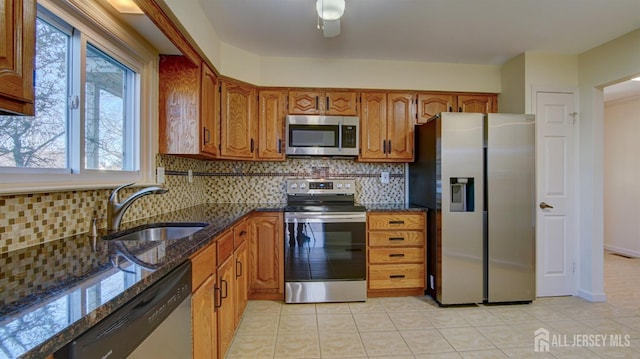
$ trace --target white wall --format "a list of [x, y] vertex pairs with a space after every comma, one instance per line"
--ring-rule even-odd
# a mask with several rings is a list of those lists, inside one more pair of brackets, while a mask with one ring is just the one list
[[579, 295], [585, 298], [595, 300], [606, 300], [603, 283], [603, 236], [604, 232], [603, 173], [604, 107], [602, 87], [640, 74], [640, 28], [621, 37], [579, 55], [578, 60], [578, 72], [580, 101], [578, 118], [579, 122], [580, 159], [578, 164], [580, 183], [578, 190], [580, 200], [579, 211], [579, 262], [580, 270]]
[[627, 255], [640, 257], [640, 225], [637, 206], [640, 201], [640, 190], [637, 179], [640, 178], [640, 142], [637, 137], [640, 132], [640, 97], [633, 98], [606, 104], [604, 111], [604, 245], [606, 249]]
[[498, 105], [499, 107], [499, 112], [514, 113], [525, 113], [526, 85], [525, 80], [526, 58], [524, 53], [513, 58], [503, 65], [501, 69], [501, 87], [502, 91], [499, 97]]
[[578, 86], [578, 57], [573, 55], [535, 53], [526, 53], [525, 80], [525, 113], [534, 113], [535, 109], [532, 108], [533, 90], [535, 88], [553, 88], [576, 89]]

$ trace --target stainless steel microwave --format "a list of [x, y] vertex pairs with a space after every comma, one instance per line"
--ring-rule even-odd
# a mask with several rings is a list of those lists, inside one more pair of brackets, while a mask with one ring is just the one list
[[359, 118], [350, 116], [323, 116], [301, 115], [288, 115], [286, 118], [286, 155], [298, 155], [305, 156], [309, 155], [328, 156], [357, 156], [359, 152]]

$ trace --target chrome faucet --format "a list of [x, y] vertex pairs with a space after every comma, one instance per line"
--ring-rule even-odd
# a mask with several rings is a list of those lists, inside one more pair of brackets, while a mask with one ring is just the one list
[[168, 192], [168, 189], [163, 188], [156, 186], [146, 187], [136, 192], [119, 204], [118, 193], [120, 189], [133, 185], [135, 183], [130, 183], [118, 187], [114, 189], [109, 198], [107, 214], [107, 226], [110, 231], [119, 231], [120, 223], [125, 212], [134, 201], [143, 196], [151, 194], [162, 194]]

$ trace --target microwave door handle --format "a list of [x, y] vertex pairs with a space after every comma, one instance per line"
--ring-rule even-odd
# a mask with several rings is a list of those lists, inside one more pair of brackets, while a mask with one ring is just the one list
[[342, 152], [342, 128], [343, 124], [341, 119], [338, 123], [338, 129], [339, 133], [338, 140], [338, 151], [341, 152]]

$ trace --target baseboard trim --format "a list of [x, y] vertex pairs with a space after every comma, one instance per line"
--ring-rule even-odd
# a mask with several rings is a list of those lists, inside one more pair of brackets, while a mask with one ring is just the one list
[[631, 257], [638, 258], [640, 257], [640, 251], [637, 251], [617, 246], [611, 245], [604, 245], [605, 250], [616, 253]]
[[591, 302], [606, 302], [607, 298], [606, 294], [604, 292], [602, 293], [592, 293], [592, 292], [581, 289], [579, 289], [576, 295], [581, 298], [582, 298]]

